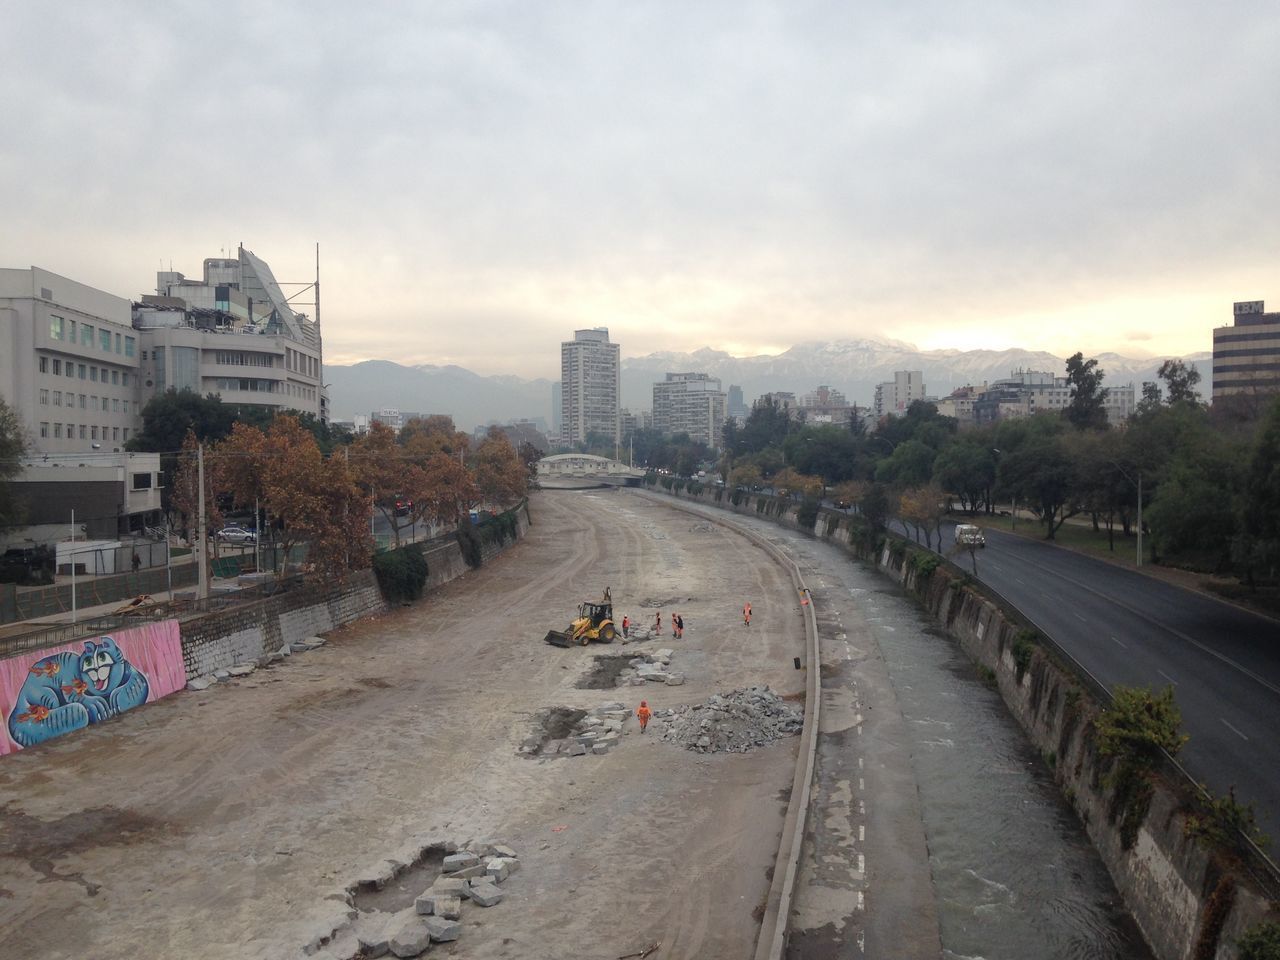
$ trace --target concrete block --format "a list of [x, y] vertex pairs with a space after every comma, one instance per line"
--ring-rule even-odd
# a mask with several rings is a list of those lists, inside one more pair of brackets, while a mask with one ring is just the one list
[[447, 919], [440, 916], [430, 916], [425, 921], [431, 940], [435, 942], [448, 942], [458, 940], [462, 932], [461, 924], [454, 919]]
[[509, 875], [509, 869], [503, 858], [491, 857], [485, 863], [487, 877], [497, 883], [504, 881]]
[[579, 744], [589, 745], [597, 739], [599, 735], [597, 732], [591, 731], [586, 731], [576, 736], [575, 739]]
[[202, 676], [189, 681], [186, 686], [187, 689], [193, 691], [202, 691], [207, 689], [216, 683], [216, 679], [210, 676]]
[[286, 643], [276, 653], [282, 657], [289, 657], [292, 653], [291, 645]]
[[224, 669], [214, 670], [213, 677], [220, 682], [225, 682], [231, 680], [231, 675], [228, 670]]
[[479, 857], [474, 853], [467, 851], [464, 851], [448, 855], [443, 859], [442, 870], [445, 874], [452, 874], [469, 867], [479, 864]]
[[461, 913], [461, 892], [451, 893], [435, 893], [428, 891], [415, 900], [415, 912], [420, 915], [427, 916], [436, 916], [455, 920], [459, 918]]
[[568, 751], [569, 756], [573, 757], [585, 755], [587, 751], [583, 744], [576, 741], [570, 744]]
[[255, 664], [237, 664], [227, 669], [231, 676], [236, 677], [243, 677], [248, 676], [256, 670]]
[[509, 846], [501, 844], [494, 844], [494, 855], [509, 859], [516, 859], [517, 855], [515, 850]]
[[465, 849], [470, 852], [475, 853], [482, 861], [494, 855], [492, 844], [487, 842], [473, 842], [466, 844]]
[[469, 880], [475, 878], [483, 877], [485, 873], [485, 866], [481, 863], [476, 863], [470, 866], [462, 868], [452, 873], [451, 876]]
[[563, 742], [556, 740], [551, 740], [541, 746], [540, 755], [545, 756], [552, 756], [559, 752]]
[[666, 685], [677, 686], [685, 684], [685, 676], [681, 673], [673, 673], [668, 675], [665, 681]]
[[431, 939], [429, 931], [421, 917], [414, 915], [402, 917], [398, 916], [391, 926], [391, 932], [388, 942], [391, 954], [400, 958], [411, 958], [416, 957], [429, 948]]
[[595, 755], [604, 755], [608, 753], [612, 745], [611, 743], [597, 743], [592, 746], [592, 753]]
[[471, 894], [472, 902], [481, 907], [489, 907], [498, 904], [505, 896], [504, 892], [493, 883], [483, 883], [472, 887]]
[[354, 932], [365, 957], [374, 958], [385, 956], [389, 951], [389, 936], [388, 927], [393, 915], [374, 910], [359, 915], [354, 924]]
[[463, 896], [468, 885], [465, 879], [454, 876], [442, 877], [436, 879], [429, 890], [423, 895], [430, 894], [456, 896]]

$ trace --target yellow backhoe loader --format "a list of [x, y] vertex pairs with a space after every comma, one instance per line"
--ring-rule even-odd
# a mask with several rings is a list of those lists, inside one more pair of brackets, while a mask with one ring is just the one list
[[566, 631], [550, 630], [544, 639], [547, 643], [562, 647], [568, 647], [575, 643], [585, 645], [594, 639], [610, 644], [615, 638], [617, 633], [613, 618], [613, 612], [610, 591], [607, 587], [600, 602], [586, 601], [579, 605], [579, 616], [573, 620]]

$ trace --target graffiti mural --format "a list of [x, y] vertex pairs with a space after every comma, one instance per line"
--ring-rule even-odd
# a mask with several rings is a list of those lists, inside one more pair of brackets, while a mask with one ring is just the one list
[[180, 689], [186, 682], [177, 621], [167, 622], [148, 624], [67, 646], [0, 661], [0, 705], [4, 718], [4, 736], [0, 737], [0, 754], [31, 746], [109, 718]]

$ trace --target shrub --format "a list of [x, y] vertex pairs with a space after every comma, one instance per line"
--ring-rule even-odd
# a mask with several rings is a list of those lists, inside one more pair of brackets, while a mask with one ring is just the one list
[[800, 526], [805, 529], [813, 529], [817, 521], [820, 505], [817, 499], [813, 498], [805, 498], [802, 502], [797, 512], [797, 521]]
[[937, 554], [920, 552], [913, 552], [908, 562], [910, 568], [915, 572], [917, 579], [917, 586], [927, 581], [941, 564], [942, 560]]
[[732, 494], [730, 499], [733, 506], [738, 506], [741, 504], [743, 496], [741, 491], [735, 489]]
[[1015, 635], [1012, 645], [1012, 651], [1016, 669], [1016, 676], [1019, 683], [1020, 683], [1030, 663], [1039, 636], [1034, 630], [1022, 629]]
[[456, 536], [464, 561], [473, 569], [478, 568], [483, 562], [481, 539], [473, 524], [464, 519], [458, 525]]
[[1252, 805], [1237, 803], [1232, 785], [1226, 797], [1215, 797], [1204, 787], [1208, 798], [1199, 802], [1196, 809], [1187, 815], [1184, 825], [1184, 835], [1200, 842], [1207, 847], [1220, 846], [1237, 846], [1242, 833], [1260, 847], [1269, 846], [1269, 837], [1262, 833]]
[[645, 474], [643, 481], [644, 485], [649, 486], [655, 486], [658, 480], [658, 476], [655, 471], [650, 471]]
[[415, 600], [421, 596], [428, 574], [428, 565], [422, 544], [414, 543], [396, 550], [382, 552], [373, 556], [372, 567], [381, 593], [387, 602], [407, 602]]
[[1280, 960], [1280, 923], [1268, 922], [1253, 927], [1240, 938], [1237, 945], [1237, 960]]

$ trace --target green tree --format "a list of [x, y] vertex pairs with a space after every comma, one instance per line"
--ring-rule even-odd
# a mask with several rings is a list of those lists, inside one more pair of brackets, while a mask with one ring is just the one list
[[784, 451], [788, 464], [803, 474], [821, 476], [827, 485], [833, 485], [851, 477], [858, 446], [857, 439], [845, 429], [832, 425], [807, 426], [787, 437], [784, 444]]
[[1280, 562], [1280, 396], [1272, 404], [1258, 434], [1243, 480], [1242, 515], [1243, 549], [1240, 556], [1246, 579], [1252, 584], [1255, 566], [1263, 568], [1273, 577]]
[[149, 400], [142, 410], [143, 429], [125, 444], [127, 450], [172, 453], [181, 449], [187, 432], [191, 431], [199, 443], [209, 443], [221, 440], [228, 436], [237, 417], [234, 409], [226, 405], [215, 395], [202, 396], [188, 389], [180, 391], [171, 388]]
[[734, 445], [730, 450], [726, 439], [726, 448], [735, 456], [759, 452], [771, 446], [782, 447], [788, 435], [799, 427], [788, 410], [774, 398], [765, 397], [756, 401], [742, 428], [734, 430], [732, 440]]
[[1001, 457], [997, 473], [999, 487], [1032, 507], [1046, 526], [1046, 539], [1053, 540], [1057, 531], [1065, 520], [1078, 512], [1075, 496], [1073, 463], [1059, 437], [1040, 437], [1022, 445], [1006, 456]]
[[962, 509], [971, 514], [976, 513], [987, 498], [994, 483], [996, 470], [996, 456], [983, 438], [957, 439], [942, 449], [933, 463], [933, 475], [935, 482], [949, 495], [959, 498]]
[[895, 447], [891, 456], [879, 464], [876, 471], [876, 480], [899, 490], [927, 485], [933, 474], [933, 465], [936, 454], [935, 449], [920, 440], [908, 439]]
[[28, 447], [26, 432], [18, 415], [4, 400], [0, 398], [0, 525], [8, 525], [20, 521], [24, 511], [11, 482], [22, 473], [23, 467], [21, 461]]
[[1188, 402], [1199, 403], [1198, 392], [1195, 388], [1202, 378], [1194, 363], [1188, 367], [1181, 359], [1171, 359], [1163, 362], [1158, 370], [1158, 377], [1165, 382], [1169, 405]]
[[1107, 425], [1105, 405], [1109, 390], [1100, 386], [1105, 375], [1103, 370], [1097, 368], [1097, 359], [1084, 360], [1082, 353], [1078, 352], [1067, 360], [1067, 378], [1070, 388], [1070, 402], [1063, 412], [1068, 421], [1078, 429], [1105, 429]]

